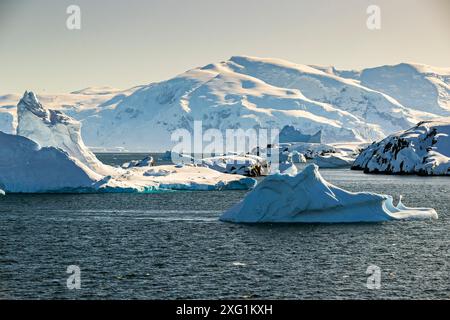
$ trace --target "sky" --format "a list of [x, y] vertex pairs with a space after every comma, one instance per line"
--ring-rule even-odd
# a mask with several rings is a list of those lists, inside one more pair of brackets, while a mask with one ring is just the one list
[[[125, 89], [136, 85], [165, 80], [193, 68], [225, 60], [234, 55], [244, 55], [279, 58], [302, 64], [333, 65], [341, 69], [353, 69], [405, 62], [416, 62], [442, 67], [450, 67], [450, 0], [271, 0], [122, 0], [0, 0], [0, 94], [19, 93], [28, 90], [44, 93], [68, 92], [92, 86], [108, 86]], [[66, 12], [68, 5], [78, 5], [81, 10], [81, 30], [69, 30], [65, 24], [69, 16]], [[366, 11], [369, 5], [377, 5], [380, 9], [380, 30], [370, 30], [365, 23], [369, 16]]]

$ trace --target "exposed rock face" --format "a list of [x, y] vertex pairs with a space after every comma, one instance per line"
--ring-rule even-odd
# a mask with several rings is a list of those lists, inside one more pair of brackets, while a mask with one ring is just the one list
[[365, 173], [408, 174], [431, 175], [450, 175], [450, 118], [445, 118], [435, 121], [425, 121], [408, 130], [391, 135], [384, 139], [367, 147], [357, 158], [353, 164], [352, 169], [359, 170], [364, 170]]

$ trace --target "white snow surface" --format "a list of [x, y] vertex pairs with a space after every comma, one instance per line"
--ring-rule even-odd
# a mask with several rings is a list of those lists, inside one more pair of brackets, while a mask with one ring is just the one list
[[437, 68], [420, 64], [403, 63], [396, 65], [364, 69], [361, 73], [359, 78], [361, 85], [365, 86], [392, 96], [404, 106], [415, 110], [429, 112], [443, 116], [450, 116], [450, 68]]
[[[88, 88], [67, 94], [43, 94], [39, 96], [44, 104], [55, 110], [60, 110], [83, 123], [82, 136], [87, 145], [98, 150], [110, 150], [121, 148], [131, 151], [163, 151], [173, 148], [170, 136], [174, 130], [182, 128], [192, 130], [194, 120], [202, 120], [205, 129], [214, 128], [221, 130], [232, 128], [282, 128], [289, 124], [305, 135], [313, 135], [321, 130], [323, 143], [346, 142], [372, 142], [400, 130], [405, 130], [420, 121], [432, 119], [449, 109], [449, 78], [447, 70], [421, 65], [400, 65], [395, 67], [383, 66], [378, 70], [366, 69], [359, 71], [339, 71], [332, 68], [306, 66], [282, 60], [240, 56], [235, 56], [225, 61], [193, 69], [168, 80], [132, 88], [124, 91], [108, 88]], [[2, 95], [0, 99], [0, 130], [9, 133], [14, 132], [17, 125], [17, 118], [13, 106], [21, 97], [16, 95]], [[414, 88], [414, 92], [409, 86], [409, 82]]]
[[382, 140], [369, 146], [358, 156], [353, 164], [352, 168], [363, 170], [367, 173], [419, 174], [422, 175], [450, 175], [450, 118], [442, 118], [438, 120], [421, 122], [414, 127], [410, 129], [393, 134]]
[[367, 222], [377, 222], [406, 219], [422, 219], [437, 218], [436, 210], [429, 208], [409, 208], [403, 205], [401, 199], [396, 207], [391, 196], [365, 192], [354, 193], [344, 190], [325, 181], [320, 174], [317, 166], [313, 164], [306, 167], [302, 172], [295, 174], [277, 174], [269, 176], [265, 179], [240, 202], [224, 213], [219, 220], [237, 223], [344, 223]]

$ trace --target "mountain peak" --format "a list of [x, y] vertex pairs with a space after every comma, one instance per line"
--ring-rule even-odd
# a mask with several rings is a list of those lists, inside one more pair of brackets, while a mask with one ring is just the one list
[[24, 95], [23, 96], [17, 105], [19, 113], [23, 112], [27, 110], [39, 117], [46, 117], [47, 113], [47, 112], [39, 101], [37, 97], [34, 92], [30, 91], [25, 91]]

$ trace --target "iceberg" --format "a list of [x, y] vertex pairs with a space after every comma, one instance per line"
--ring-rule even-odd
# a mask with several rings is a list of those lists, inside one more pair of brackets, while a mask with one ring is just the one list
[[0, 196], [4, 196], [5, 194], [5, 193], [1, 188], [0, 190]]
[[437, 218], [436, 210], [429, 208], [411, 208], [404, 206], [401, 201], [395, 207], [392, 196], [366, 192], [353, 193], [340, 188], [324, 180], [315, 164], [310, 164], [302, 172], [295, 174], [275, 174], [267, 177], [239, 203], [227, 211], [220, 217], [221, 221], [237, 223], [344, 223], [367, 222], [377, 222], [406, 219], [422, 219]]
[[60, 149], [52, 147], [41, 147], [36, 143], [25, 137], [0, 132], [0, 188], [9, 193], [14, 192], [40, 192], [58, 190], [70, 190], [90, 187], [97, 181], [101, 180], [104, 177], [93, 171], [80, 161], [71, 157], [66, 153]]
[[408, 174], [429, 175], [443, 175], [450, 176], [450, 118], [442, 118], [437, 120], [420, 122], [413, 128], [391, 135], [380, 141], [369, 146], [360, 153], [353, 164], [352, 169], [357, 170], [364, 170], [365, 173]]
[[7, 134], [0, 132], [0, 189], [4, 190], [9, 193], [82, 192], [151, 192], [169, 190], [244, 190], [253, 188], [256, 183], [254, 179], [238, 175], [224, 174], [208, 168], [189, 165], [178, 166], [172, 165], [149, 167], [136, 167], [126, 170], [112, 167], [113, 175], [104, 176], [94, 171], [80, 161], [61, 149], [53, 147], [42, 147], [35, 142], [25, 137]]
[[80, 134], [81, 124], [72, 118], [60, 112], [44, 108], [32, 92], [25, 92], [24, 96], [18, 105], [18, 135], [7, 134], [0, 131], [0, 189], [10, 193], [74, 192], [151, 192], [165, 190], [219, 190], [240, 189], [245, 190], [253, 188], [256, 184], [256, 180], [239, 175], [232, 175], [220, 172], [204, 167], [198, 167], [194, 165], [184, 165], [180, 166], [170, 165], [152, 167], [153, 159], [149, 157], [131, 164], [126, 168], [118, 168], [106, 165], [99, 161], [93, 153], [85, 146]]

